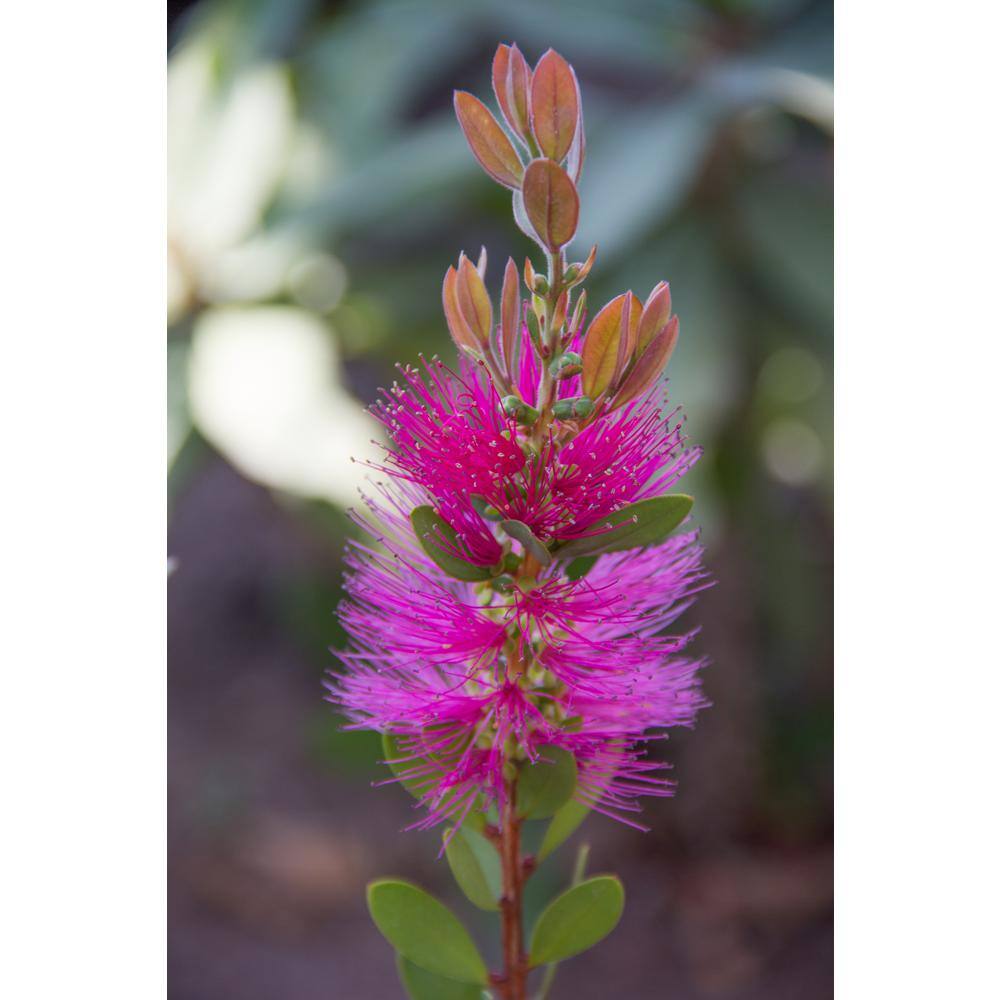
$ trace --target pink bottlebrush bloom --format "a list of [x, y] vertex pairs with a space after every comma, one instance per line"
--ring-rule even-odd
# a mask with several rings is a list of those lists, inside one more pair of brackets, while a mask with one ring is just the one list
[[[677, 409], [664, 416], [654, 397], [639, 400], [585, 427], [574, 439], [560, 449], [550, 437], [534, 456], [526, 456], [518, 442], [516, 422], [502, 411], [499, 394], [481, 369], [466, 364], [458, 375], [437, 361], [425, 364], [425, 378], [413, 368], [402, 368], [404, 384], [396, 384], [373, 409], [395, 445], [381, 470], [423, 487], [466, 545], [469, 560], [481, 565], [494, 564], [503, 553], [488, 522], [477, 512], [470, 497], [479, 495], [504, 516], [525, 522], [542, 541], [571, 539], [588, 533], [591, 526], [625, 504], [667, 493], [701, 454], [699, 449], [686, 449]], [[522, 362], [519, 389], [533, 403], [538, 369]]]
[[426, 781], [426, 814], [415, 826], [460, 820], [503, 799], [505, 754], [535, 760], [548, 744], [573, 752], [579, 768], [578, 798], [626, 823], [639, 795], [671, 795], [662, 764], [646, 758], [645, 742], [673, 726], [689, 725], [704, 704], [696, 676], [704, 661], [681, 655], [693, 634], [662, 635], [707, 584], [695, 533], [682, 534], [648, 549], [601, 555], [584, 579], [568, 581], [553, 564], [528, 587], [515, 582], [504, 591], [451, 578], [425, 554], [407, 516], [413, 507], [430, 502], [456, 530], [471, 563], [493, 565], [504, 555], [500, 531], [471, 504], [476, 493], [503, 513], [529, 524], [544, 541], [601, 532], [599, 520], [624, 504], [667, 492], [698, 456], [686, 447], [674, 412], [665, 417], [653, 397], [642, 399], [587, 426], [561, 450], [550, 437], [535, 454], [525, 454], [516, 422], [504, 414], [496, 389], [479, 367], [466, 365], [458, 374], [433, 361], [421, 373], [411, 367], [374, 408], [394, 443], [380, 469], [392, 480], [366, 501], [369, 516], [356, 519], [387, 551], [352, 542], [347, 557], [348, 574], [341, 618], [352, 644], [340, 657], [347, 671], [330, 680], [330, 699], [345, 710], [353, 727], [396, 733], [401, 756], [393, 762], [408, 781]]

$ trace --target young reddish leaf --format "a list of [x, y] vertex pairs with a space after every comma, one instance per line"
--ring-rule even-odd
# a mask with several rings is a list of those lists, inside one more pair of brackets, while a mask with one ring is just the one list
[[595, 244], [588, 255], [587, 259], [584, 262], [571, 265], [577, 269], [573, 281], [575, 285], [581, 283], [586, 279], [590, 272], [596, 259], [597, 245]]
[[475, 336], [464, 319], [458, 304], [457, 293], [457, 270], [451, 265], [446, 273], [443, 284], [442, 293], [442, 301], [448, 327], [452, 338], [459, 350], [466, 348], [476, 352], [478, 346]]
[[586, 311], [587, 295], [587, 290], [582, 290], [578, 299], [571, 318], [569, 326], [569, 331], [575, 333], [582, 325]]
[[579, 115], [579, 92], [574, 72], [566, 61], [550, 48], [537, 64], [531, 79], [530, 104], [532, 130], [542, 154], [553, 160], [560, 161], [569, 151], [576, 133]]
[[556, 306], [553, 315], [552, 325], [554, 329], [559, 330], [562, 328], [565, 322], [568, 309], [568, 290], [564, 290], [557, 300]]
[[530, 259], [526, 257], [524, 268], [524, 278], [526, 286], [530, 293], [534, 293], [536, 274], [534, 270], [533, 265]]
[[519, 278], [516, 266], [511, 258], [508, 258], [504, 276], [501, 298], [501, 339], [503, 358], [509, 374], [513, 377], [516, 369], [514, 356], [521, 311], [521, 298], [519, 290]]
[[591, 323], [584, 338], [582, 354], [583, 360], [582, 390], [590, 399], [596, 399], [610, 384], [616, 366], [621, 329], [622, 312], [627, 296], [623, 294], [611, 300], [600, 310]]
[[631, 291], [626, 294], [621, 321], [623, 333], [619, 340], [614, 372], [612, 378], [612, 384], [617, 385], [634, 354], [639, 325], [641, 321], [642, 305], [636, 296]]
[[463, 253], [460, 258], [456, 287], [456, 300], [462, 316], [475, 338], [484, 345], [488, 342], [492, 329], [492, 305], [484, 283], [477, 270]]
[[511, 45], [507, 87], [509, 101], [521, 133], [526, 139], [530, 132], [530, 89], [532, 72], [526, 60], [516, 44]]
[[579, 197], [573, 182], [562, 168], [550, 159], [536, 159], [531, 162], [525, 171], [522, 186], [525, 208], [532, 226], [548, 249], [556, 251], [569, 242], [575, 234], [579, 216]]
[[530, 71], [525, 60], [516, 45], [509, 46], [501, 44], [495, 54], [492, 69], [492, 80], [494, 93], [506, 121], [514, 133], [522, 140], [526, 142], [529, 133], [528, 92], [530, 81]]
[[507, 93], [507, 79], [510, 62], [510, 46], [500, 43], [494, 55], [491, 74], [493, 91], [505, 120], [512, 128], [516, 130]]
[[481, 246], [481, 251], [476, 265], [476, 269], [481, 279], [485, 281], [488, 258], [487, 251], [485, 246]]
[[641, 353], [651, 341], [665, 326], [670, 316], [671, 300], [668, 282], [659, 282], [652, 290], [646, 301], [643, 311], [638, 333], [637, 350]]
[[582, 105], [582, 100], [578, 88], [577, 92], [578, 106], [578, 117], [576, 129], [571, 147], [567, 156], [566, 167], [574, 181], [578, 183], [581, 175], [586, 153], [586, 146]]
[[518, 188], [523, 174], [523, 166], [514, 147], [486, 106], [473, 95], [462, 91], [456, 91], [454, 101], [457, 117], [472, 151], [484, 170], [499, 183], [513, 189]]
[[650, 388], [665, 368], [675, 348], [679, 334], [679, 318], [675, 316], [670, 319], [666, 325], [651, 341], [639, 357], [614, 400], [614, 408], [623, 406], [640, 396]]

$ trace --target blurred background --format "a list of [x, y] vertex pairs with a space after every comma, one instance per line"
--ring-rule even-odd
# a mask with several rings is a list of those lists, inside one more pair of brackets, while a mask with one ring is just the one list
[[[647, 805], [648, 835], [593, 817], [574, 839], [592, 843], [591, 870], [618, 870], [629, 893], [623, 924], [607, 942], [560, 968], [554, 998], [819, 998], [832, 997], [832, 14], [829, 3], [800, 0], [628, 0], [322, 3], [317, 0], [205, 0], [169, 4], [169, 634], [170, 996], [176, 1000], [368, 999], [401, 997], [389, 949], [367, 918], [362, 887], [375, 874], [407, 875], [437, 893], [472, 921], [485, 950], [495, 946], [489, 915], [471, 912], [437, 856], [438, 833], [398, 833], [411, 818], [411, 799], [395, 786], [376, 788], [378, 738], [345, 732], [322, 696], [321, 679], [343, 637], [336, 620], [346, 516], [363, 476], [348, 457], [368, 454], [378, 431], [364, 411], [399, 360], [451, 349], [440, 308], [440, 279], [460, 251], [490, 250], [489, 287], [496, 296], [506, 255], [520, 261], [533, 249], [512, 223], [509, 196], [482, 173], [467, 149], [450, 107], [453, 87], [490, 99], [489, 66], [498, 41], [516, 41], [533, 64], [550, 44], [574, 64], [582, 86], [589, 152], [581, 183], [582, 219], [571, 260], [600, 245], [588, 292], [595, 305], [630, 286], [643, 298], [660, 277], [670, 281], [682, 338], [669, 370], [672, 398], [686, 407], [690, 437], [706, 450], [689, 483], [717, 584], [686, 617], [705, 626], [697, 647], [714, 661], [703, 680], [714, 707], [664, 747], [680, 786], [676, 797]], [[529, 906], [562, 886], [572, 852], [539, 869]]]

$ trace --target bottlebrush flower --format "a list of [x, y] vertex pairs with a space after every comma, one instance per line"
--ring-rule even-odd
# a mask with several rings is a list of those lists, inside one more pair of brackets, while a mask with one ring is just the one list
[[[518, 558], [525, 548], [504, 535], [498, 521], [516, 518], [545, 545], [602, 535], [602, 518], [629, 503], [666, 494], [698, 456], [686, 447], [675, 411], [665, 414], [652, 393], [589, 424], [562, 448], [552, 432], [536, 451], [527, 446], [515, 420], [504, 413], [498, 391], [482, 367], [466, 363], [457, 374], [438, 361], [401, 369], [401, 378], [373, 408], [393, 441], [380, 470], [389, 480], [367, 504], [368, 516], [357, 518], [387, 551], [352, 542], [348, 555], [347, 597], [340, 614], [352, 646], [340, 656], [347, 671], [330, 681], [330, 696], [359, 727], [398, 734], [397, 770], [411, 780], [424, 779], [427, 816], [414, 825], [458, 820], [503, 800], [505, 759], [537, 760], [543, 746], [560, 746], [574, 755], [579, 770], [578, 795], [584, 802], [619, 818], [635, 810], [638, 794], [669, 794], [673, 786], [645, 756], [645, 741], [676, 725], [690, 725], [703, 702], [696, 675], [703, 661], [681, 655], [693, 634], [661, 635], [707, 583], [695, 534], [688, 532], [642, 550], [601, 555], [584, 578], [569, 581], [556, 561], [525, 582], [505, 575], [478, 583], [457, 581], [427, 555], [407, 514], [428, 503], [455, 529], [459, 545], [454, 554], [480, 566], [496, 566], [508, 552]], [[531, 400], [539, 367], [523, 363], [516, 386]]]

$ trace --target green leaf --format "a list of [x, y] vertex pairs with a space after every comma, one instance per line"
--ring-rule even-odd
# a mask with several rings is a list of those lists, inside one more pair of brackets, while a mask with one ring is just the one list
[[409, 761], [397, 763], [398, 758], [407, 756], [405, 751], [401, 749], [397, 736], [393, 733], [387, 732], [382, 734], [382, 744], [383, 752], [386, 762], [394, 774], [400, 779], [399, 784], [415, 798], [420, 799], [437, 784], [434, 775], [421, 775], [417, 777], [407, 776], [411, 765]]
[[544, 545], [534, 534], [529, 526], [523, 522], [515, 519], [506, 519], [500, 522], [500, 526], [507, 535], [521, 543], [526, 552], [530, 553], [542, 566], [547, 566], [551, 563], [552, 558], [548, 550]]
[[396, 961], [399, 978], [410, 1000], [480, 1000], [485, 995], [480, 986], [444, 978], [424, 970], [401, 955], [397, 953]]
[[[435, 788], [441, 776], [433, 773], [409, 777], [409, 772], [414, 763], [409, 761], [397, 762], [401, 758], [409, 757], [408, 753], [401, 746], [396, 733], [387, 732], [382, 734], [382, 749], [385, 760], [392, 772], [400, 779], [399, 784], [416, 799], [420, 799]], [[473, 807], [466, 816], [465, 825], [480, 829], [485, 825], [485, 818], [480, 809]], [[458, 789], [445, 793], [441, 803], [446, 806], [461, 795]], [[436, 759], [430, 754], [428, 759], [431, 763]]]
[[368, 908], [377, 928], [402, 956], [428, 972], [461, 982], [486, 984], [487, 979], [486, 967], [472, 939], [454, 914], [436, 899], [412, 883], [393, 879], [381, 879], [369, 883], [367, 890]]
[[573, 581], [581, 579], [586, 576], [593, 567], [598, 559], [597, 555], [579, 557], [571, 561], [564, 570], [564, 574], [568, 579]]
[[681, 494], [647, 499], [628, 505], [613, 513], [593, 526], [594, 533], [587, 536], [570, 540], [561, 545], [555, 553], [561, 559], [573, 559], [582, 556], [627, 550], [657, 543], [666, 538], [685, 518], [693, 506], [693, 497]]
[[566, 841], [576, 830], [590, 812], [590, 807], [574, 799], [568, 802], [555, 813], [546, 830], [543, 841], [538, 853], [538, 861], [543, 860]]
[[[410, 519], [417, 538], [425, 553], [443, 570], [454, 578], [468, 582], [476, 582], [490, 579], [494, 574], [492, 567], [480, 566], [454, 556], [449, 549], [461, 549], [455, 529], [443, 519], [428, 504], [416, 507], [411, 513]], [[442, 548], [442, 539], [446, 547]]]
[[446, 830], [444, 836], [447, 842], [445, 850], [447, 860], [456, 881], [469, 900], [482, 910], [496, 911], [501, 893], [501, 868], [498, 852], [488, 840], [474, 830], [464, 825], [456, 831]]
[[532, 967], [564, 960], [578, 954], [599, 942], [615, 928], [622, 914], [624, 903], [624, 890], [618, 877], [607, 875], [589, 879], [563, 893], [547, 906], [540, 916], [531, 936], [530, 959]]
[[571, 798], [576, 788], [577, 768], [574, 756], [564, 749], [554, 746], [543, 746], [539, 748], [540, 759], [536, 764], [527, 764], [520, 769], [517, 785], [517, 803], [519, 815], [527, 819], [539, 819], [551, 816]]

